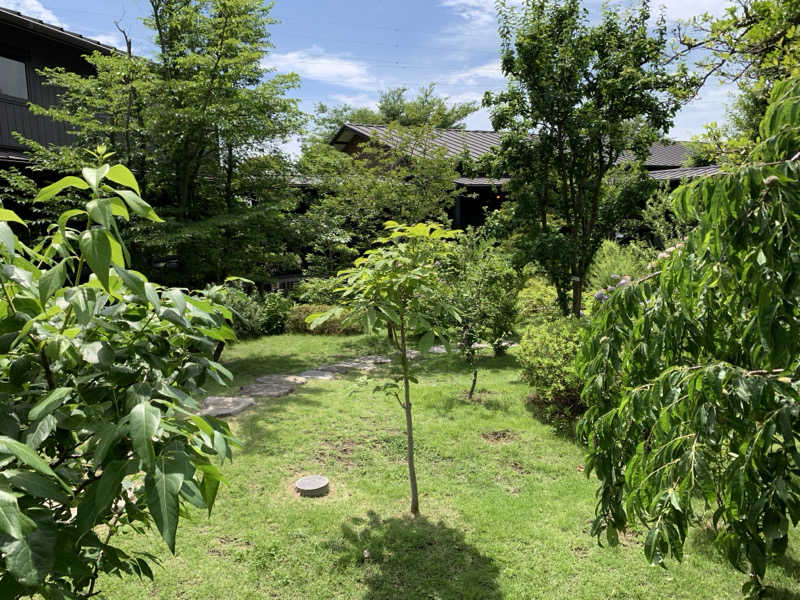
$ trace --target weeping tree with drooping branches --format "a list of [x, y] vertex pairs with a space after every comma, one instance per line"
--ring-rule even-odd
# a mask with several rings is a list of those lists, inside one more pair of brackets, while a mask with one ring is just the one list
[[800, 103], [800, 79], [790, 79], [776, 86], [760, 129], [761, 140], [745, 165], [734, 171], [694, 181], [673, 192], [674, 207], [682, 219], [699, 224], [652, 275], [613, 293], [603, 306], [594, 312], [590, 331], [578, 359], [587, 410], [578, 430], [588, 447], [587, 470], [601, 480], [593, 535], [605, 535], [612, 545], [630, 523], [639, 522], [647, 528], [644, 550], [648, 560], [661, 566], [668, 557], [681, 559], [688, 530], [697, 526], [709, 527], [732, 564], [750, 575], [743, 591], [754, 598], [764, 593], [764, 576], [770, 560], [786, 553], [789, 529], [800, 521], [800, 314], [796, 305], [800, 292], [798, 237], [800, 232], [800, 129], [796, 117]]

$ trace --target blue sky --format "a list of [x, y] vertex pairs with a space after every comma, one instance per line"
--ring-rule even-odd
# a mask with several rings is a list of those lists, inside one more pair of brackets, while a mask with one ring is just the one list
[[[430, 82], [436, 82], [438, 93], [455, 101], [480, 101], [485, 90], [496, 90], [503, 87], [498, 61], [498, 42], [494, 12], [494, 0], [276, 0], [272, 15], [281, 22], [271, 27], [274, 49], [265, 62], [279, 72], [295, 71], [301, 78], [301, 87], [293, 91], [304, 111], [311, 112], [318, 101], [329, 104], [374, 105], [380, 90], [401, 86], [413, 91]], [[8, 7], [110, 44], [121, 45], [121, 36], [113, 23], [117, 20], [133, 39], [135, 52], [146, 54], [151, 50], [150, 33], [139, 21], [149, 10], [149, 0], [0, 0], [0, 6]], [[724, 106], [729, 97], [726, 89], [713, 82], [702, 95], [679, 114], [671, 134], [674, 139], [686, 139], [701, 132], [703, 123], [724, 119]], [[685, 19], [699, 12], [722, 13], [727, 2], [719, 0], [672, 0], [663, 3], [668, 20]], [[490, 129], [488, 113], [481, 109], [467, 120], [468, 128]], [[585, 3], [592, 14], [599, 14], [601, 2], [590, 0]]]

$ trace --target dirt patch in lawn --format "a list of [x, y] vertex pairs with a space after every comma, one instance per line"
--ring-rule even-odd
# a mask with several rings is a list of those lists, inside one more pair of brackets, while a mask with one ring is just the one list
[[510, 430], [505, 429], [491, 432], [486, 432], [481, 434], [483, 438], [491, 443], [501, 443], [513, 441], [516, 437]]

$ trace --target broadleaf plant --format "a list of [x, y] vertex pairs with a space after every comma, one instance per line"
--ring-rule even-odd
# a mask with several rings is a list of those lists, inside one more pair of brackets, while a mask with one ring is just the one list
[[454, 312], [452, 308], [436, 302], [439, 279], [437, 263], [451, 251], [448, 241], [456, 237], [460, 232], [431, 223], [420, 223], [409, 226], [390, 221], [384, 223], [388, 234], [377, 239], [378, 245], [356, 260], [353, 267], [339, 272], [343, 306], [336, 307], [321, 315], [310, 315], [309, 320], [313, 329], [332, 317], [346, 314], [345, 321], [362, 320], [369, 334], [377, 327], [386, 327], [390, 333], [390, 338], [397, 351], [397, 371], [393, 382], [378, 388], [397, 400], [406, 415], [407, 457], [411, 497], [410, 511], [414, 515], [419, 514], [419, 501], [414, 458], [414, 443], [410, 383], [415, 382], [409, 358], [409, 347], [415, 337], [420, 352], [426, 353], [438, 337], [444, 339], [444, 333], [437, 323], [437, 317], [444, 311]]
[[[186, 295], [184, 291], [164, 289], [127, 268], [127, 252], [119, 236], [116, 219], [128, 220], [130, 213], [157, 221], [157, 215], [139, 195], [135, 177], [125, 166], [105, 164], [108, 155], [102, 147], [94, 155], [97, 165], [83, 169], [83, 179], [71, 176], [42, 190], [36, 200], [46, 202], [68, 187], [89, 191], [86, 208], [67, 210], [32, 249], [19, 241], [8, 223], [25, 224], [7, 208], [0, 212], [0, 411], [0, 589], [3, 597], [87, 598], [100, 592], [96, 588], [100, 574], [130, 574], [152, 577], [151, 555], [129, 554], [111, 542], [122, 531], [140, 531], [154, 523], [173, 553], [179, 516], [185, 502], [211, 511], [222, 475], [218, 467], [231, 456], [230, 447], [234, 442], [224, 422], [197, 416], [205, 382], [225, 382], [231, 375], [211, 358], [218, 340], [232, 339], [227, 309]], [[127, 188], [116, 190], [108, 181]]]
[[743, 592], [753, 596], [762, 595], [768, 562], [786, 553], [789, 527], [800, 523], [800, 393], [800, 315], [796, 302], [800, 294], [798, 238], [800, 231], [800, 131], [796, 115], [800, 100], [800, 78], [777, 84], [760, 129], [761, 140], [745, 164], [734, 171], [693, 181], [673, 192], [674, 206], [681, 220], [699, 223], [683, 242], [662, 258], [661, 270], [615, 292], [593, 314], [591, 330], [579, 356], [579, 372], [584, 384], [583, 396], [588, 409], [578, 429], [589, 449], [586, 472], [596, 474], [601, 484], [593, 533], [615, 543], [630, 521], [638, 521], [648, 529], [643, 551], [652, 563], [662, 565], [669, 556], [681, 559], [688, 529], [699, 525], [711, 530], [732, 564], [750, 575]]

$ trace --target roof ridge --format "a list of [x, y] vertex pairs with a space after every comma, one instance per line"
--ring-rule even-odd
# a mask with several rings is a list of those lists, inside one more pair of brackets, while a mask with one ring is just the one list
[[[432, 128], [435, 130], [433, 131], [471, 133], [489, 133], [496, 134], [500, 132], [494, 130], [476, 129], [448, 128]], [[358, 126], [365, 127], [388, 128], [391, 124], [378, 124], [354, 122], [346, 121], [344, 125]]]
[[67, 36], [71, 36], [78, 38], [96, 46], [101, 47], [113, 52], [119, 52], [117, 48], [88, 37], [76, 32], [68, 30], [65, 28], [25, 14], [19, 11], [0, 6], [0, 13], [4, 13], [15, 16], [50, 29], [57, 33], [59, 32]]

